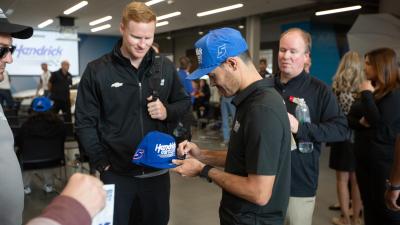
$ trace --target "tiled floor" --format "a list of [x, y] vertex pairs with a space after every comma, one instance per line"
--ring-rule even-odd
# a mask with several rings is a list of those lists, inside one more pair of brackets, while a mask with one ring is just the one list
[[[219, 225], [218, 214], [219, 201], [221, 196], [221, 191], [219, 187], [214, 184], [210, 184], [202, 179], [196, 178], [190, 178], [182, 177], [176, 174], [171, 174], [171, 212], [169, 225]], [[329, 225], [332, 217], [340, 213], [328, 210], [328, 206], [336, 201], [335, 180], [335, 173], [328, 166], [329, 151], [323, 149], [320, 162], [320, 169], [319, 190], [318, 190], [316, 207], [314, 215], [313, 225]], [[40, 186], [36, 184], [31, 195], [26, 196], [25, 203], [24, 220], [25, 222], [31, 218], [39, 214], [43, 207], [49, 203], [57, 194], [46, 194], [40, 190]], [[218, 131], [204, 130], [199, 131], [194, 130], [194, 141], [202, 147], [213, 149], [220, 149], [221, 139]], [[66, 151], [71, 159], [76, 150], [73, 145], [68, 147], [73, 149]]]

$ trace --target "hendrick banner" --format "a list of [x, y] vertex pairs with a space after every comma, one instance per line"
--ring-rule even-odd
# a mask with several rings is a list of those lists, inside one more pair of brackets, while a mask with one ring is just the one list
[[69, 72], [73, 75], [79, 75], [78, 40], [78, 34], [69, 34], [45, 31], [35, 31], [33, 36], [29, 39], [22, 40], [20, 39], [13, 39], [13, 45], [17, 46], [13, 56], [14, 62], [6, 67], [6, 68], [10, 75], [40, 75], [42, 72], [40, 64], [44, 62], [48, 64], [50, 71], [55, 71], [59, 69], [63, 60], [68, 60], [70, 63], [70, 67]]

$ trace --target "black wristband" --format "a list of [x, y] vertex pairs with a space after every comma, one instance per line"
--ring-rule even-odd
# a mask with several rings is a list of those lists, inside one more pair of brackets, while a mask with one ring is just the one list
[[392, 185], [390, 181], [388, 179], [386, 182], [386, 189], [390, 191], [393, 191], [400, 190], [400, 185]]
[[201, 177], [206, 179], [207, 181], [211, 183], [212, 181], [212, 180], [208, 175], [210, 169], [214, 168], [214, 167], [209, 165], [205, 165], [201, 171], [199, 175]]

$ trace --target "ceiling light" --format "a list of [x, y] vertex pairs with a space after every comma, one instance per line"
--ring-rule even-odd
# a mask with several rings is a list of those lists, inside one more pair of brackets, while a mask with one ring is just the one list
[[240, 29], [244, 29], [244, 25], [239, 25], [238, 28]]
[[111, 25], [109, 24], [104, 24], [106, 25], [99, 26], [91, 29], [91, 32], [95, 32], [107, 29], [111, 27]]
[[105, 16], [107, 17], [100, 18], [96, 20], [90, 22], [89, 25], [92, 26], [99, 24], [112, 19], [112, 16]]
[[152, 0], [145, 3], [148, 7], [149, 6], [162, 2], [166, 0]]
[[169, 24], [169, 22], [167, 21], [164, 21], [156, 23], [156, 27], [164, 26]]
[[355, 6], [347, 7], [335, 9], [322, 11], [316, 12], [315, 15], [318, 16], [324, 15], [337, 13], [349, 11], [361, 9], [362, 7], [361, 5], [357, 5]]
[[199, 31], [198, 33], [199, 35], [203, 35], [205, 33], [203, 31]]
[[203, 12], [197, 13], [197, 16], [200, 17], [209, 15], [218, 13], [234, 9], [240, 8], [244, 6], [243, 4], [236, 4], [234, 5], [228, 6], [216, 9]]
[[181, 12], [178, 11], [176, 12], [171, 13], [156, 17], [157, 21], [163, 20], [169, 18], [181, 15]]
[[43, 28], [53, 23], [54, 22], [53, 19], [49, 19], [43, 22], [38, 25], [38, 28]]
[[167, 40], [171, 40], [173, 38], [171, 36], [167, 36], [166, 38]]
[[81, 1], [81, 2], [64, 11], [64, 14], [67, 15], [68, 15], [74, 12], [87, 5], [89, 3], [86, 1]]

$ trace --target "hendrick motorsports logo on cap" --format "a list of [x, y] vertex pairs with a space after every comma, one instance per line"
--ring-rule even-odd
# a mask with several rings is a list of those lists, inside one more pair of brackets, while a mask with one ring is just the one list
[[175, 139], [170, 135], [160, 132], [156, 131], [152, 131], [147, 134], [143, 139], [139, 145], [133, 157], [132, 162], [138, 165], [151, 167], [163, 169], [168, 168], [173, 168], [177, 166], [172, 163], [172, 159], [176, 159], [176, 146]]

